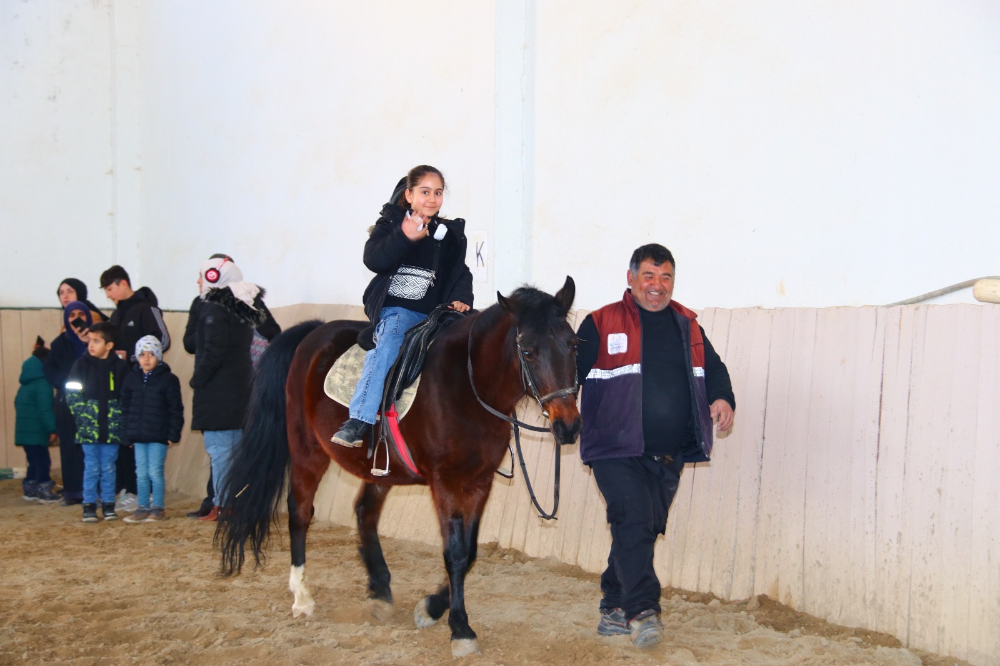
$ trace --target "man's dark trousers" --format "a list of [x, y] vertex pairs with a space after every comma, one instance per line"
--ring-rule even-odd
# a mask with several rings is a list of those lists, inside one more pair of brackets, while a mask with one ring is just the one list
[[612, 544], [607, 567], [601, 577], [602, 600], [599, 608], [609, 610], [621, 606], [628, 620], [644, 610], [653, 609], [659, 614], [661, 608], [659, 602], [661, 587], [653, 567], [654, 547], [657, 536], [665, 533], [668, 511], [676, 493], [683, 465], [682, 457], [678, 455], [673, 458], [657, 459], [647, 456], [598, 460], [590, 463], [599, 488], [607, 503], [607, 519], [611, 527]]

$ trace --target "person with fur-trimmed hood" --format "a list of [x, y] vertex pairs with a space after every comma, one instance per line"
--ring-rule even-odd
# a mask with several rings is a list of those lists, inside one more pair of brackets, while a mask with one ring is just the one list
[[209, 454], [216, 491], [215, 506], [210, 514], [200, 520], [215, 521], [218, 516], [218, 508], [225, 506], [227, 499], [218, 492], [224, 485], [232, 453], [241, 436], [242, 424], [249, 400], [252, 365], [250, 352], [254, 331], [268, 319], [263, 305], [264, 289], [244, 280], [241, 270], [228, 258], [207, 259], [201, 266], [201, 304], [198, 309], [195, 333], [195, 366], [190, 385], [194, 390], [192, 428], [203, 432], [206, 450]]

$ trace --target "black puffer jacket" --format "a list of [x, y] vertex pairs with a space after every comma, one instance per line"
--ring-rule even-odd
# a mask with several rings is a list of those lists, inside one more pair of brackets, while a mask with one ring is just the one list
[[241, 429], [250, 395], [251, 365], [250, 349], [254, 329], [265, 322], [266, 314], [262, 306], [264, 291], [258, 293], [253, 309], [238, 299], [228, 286], [208, 291], [198, 308], [195, 336], [195, 369], [189, 385], [194, 388], [192, 430], [230, 430]]
[[[359, 334], [358, 342], [365, 349], [371, 349], [375, 346], [372, 337], [388, 292], [390, 280], [413, 245], [401, 230], [406, 211], [403, 207], [388, 203], [383, 206], [380, 217], [372, 229], [364, 250], [363, 260], [366, 266], [376, 274], [364, 292], [363, 300], [365, 312], [372, 324]], [[445, 225], [449, 231], [443, 242], [448, 248], [444, 255], [460, 258], [439, 268], [439, 278], [442, 282], [440, 303], [459, 301], [473, 307], [472, 273], [464, 262], [467, 249], [464, 219], [448, 220], [436, 217], [437, 222]]]
[[170, 348], [171, 340], [155, 295], [149, 287], [141, 287], [129, 298], [118, 302], [116, 309], [112, 314], [110, 321], [118, 330], [118, 339], [114, 349], [126, 351], [127, 360], [135, 358], [135, 346], [140, 338], [151, 334], [161, 342], [163, 353]]
[[168, 365], [161, 362], [148, 375], [137, 365], [129, 372], [124, 381], [121, 394], [123, 409], [123, 438], [126, 444], [143, 443], [158, 443], [179, 442], [184, 422], [183, 407], [179, 380], [170, 370]]

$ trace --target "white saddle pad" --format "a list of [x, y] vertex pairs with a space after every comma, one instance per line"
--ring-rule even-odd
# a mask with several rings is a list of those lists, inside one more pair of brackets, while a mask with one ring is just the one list
[[[366, 353], [359, 345], [354, 345], [337, 359], [325, 378], [324, 389], [327, 396], [342, 405], [349, 407], [355, 388], [360, 378]], [[415, 382], [404, 390], [399, 400], [396, 401], [396, 410], [401, 421], [411, 406], [416, 395], [420, 377]]]

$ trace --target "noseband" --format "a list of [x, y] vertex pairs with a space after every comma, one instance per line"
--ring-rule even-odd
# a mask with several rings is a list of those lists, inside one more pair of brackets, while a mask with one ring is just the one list
[[[513, 416], [505, 414], [491, 407], [479, 395], [474, 382], [472, 359], [473, 331], [476, 319], [472, 321], [468, 338], [467, 368], [470, 383], [473, 393], [480, 405], [490, 413], [511, 424], [513, 431], [519, 462], [531, 500], [541, 517], [546, 520], [555, 519], [559, 504], [560, 458], [558, 444], [556, 448], [553, 493], [554, 497], [553, 510], [549, 513], [545, 512], [538, 502], [529, 479], [520, 444], [519, 431], [521, 427], [534, 432], [548, 432], [549, 428], [531, 425], [518, 420], [515, 411]], [[529, 369], [526, 357], [520, 342], [519, 329], [515, 325], [515, 337], [522, 388], [527, 395], [529, 390], [538, 404], [542, 415], [546, 418], [550, 418], [548, 411], [544, 407], [545, 403], [555, 399], [577, 394], [579, 390], [578, 376], [574, 368], [574, 387], [559, 389], [541, 397]]]

